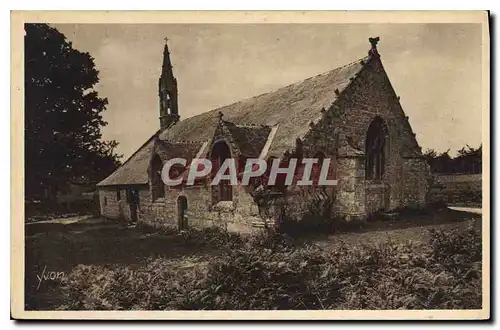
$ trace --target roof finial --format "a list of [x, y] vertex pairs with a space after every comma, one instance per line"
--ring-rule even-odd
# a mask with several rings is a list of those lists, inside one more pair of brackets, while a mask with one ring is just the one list
[[372, 48], [376, 48], [377, 44], [380, 40], [380, 38], [378, 37], [374, 38], [370, 37], [369, 40], [369, 41], [371, 44]]
[[370, 36], [369, 41], [371, 45], [371, 48], [368, 53], [370, 55], [380, 56], [379, 55], [377, 49], [377, 45], [380, 40], [380, 37], [374, 37], [376, 38], [371, 37]]
[[169, 37], [165, 37], [164, 39], [166, 44], [167, 43], [169, 39], [167, 38]]

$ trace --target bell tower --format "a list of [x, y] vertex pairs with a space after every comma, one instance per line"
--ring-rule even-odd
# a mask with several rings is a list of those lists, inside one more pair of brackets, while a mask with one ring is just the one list
[[177, 81], [173, 74], [172, 66], [167, 42], [169, 38], [165, 38], [165, 43], [163, 55], [162, 71], [159, 80], [159, 94], [160, 116], [160, 126], [162, 130], [167, 128], [178, 122], [180, 118], [178, 111], [178, 100]]

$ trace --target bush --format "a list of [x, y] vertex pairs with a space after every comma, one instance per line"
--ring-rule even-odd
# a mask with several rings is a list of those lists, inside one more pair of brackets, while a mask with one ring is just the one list
[[249, 238], [249, 245], [255, 249], [270, 249], [274, 251], [284, 251], [291, 250], [297, 246], [296, 242], [291, 237], [286, 234], [273, 231], [263, 230]]
[[199, 230], [201, 229], [190, 228], [186, 230], [181, 231], [180, 235], [181, 234], [186, 244], [196, 246], [214, 248], [226, 248], [230, 249], [240, 247], [243, 243], [243, 238], [239, 234], [230, 232], [226, 230], [219, 227], [209, 227]]
[[456, 229], [448, 232], [442, 231], [431, 230], [432, 237], [430, 242], [432, 249], [431, 259], [443, 266], [447, 271], [452, 273], [454, 276], [462, 278], [465, 280], [477, 279], [481, 279], [482, 243], [480, 238], [481, 233], [472, 226], [471, 226], [464, 231], [460, 231]]
[[64, 294], [68, 303], [63, 309], [80, 309], [203, 310], [332, 309], [466, 309], [481, 308], [481, 259], [480, 234], [472, 229], [462, 232], [454, 231], [448, 232], [434, 231], [429, 246], [415, 246], [390, 242], [377, 246], [341, 246], [333, 251], [326, 251], [314, 245], [296, 247], [288, 237], [278, 234], [265, 234], [246, 240], [218, 229], [209, 229], [201, 231], [188, 231], [183, 233], [186, 242], [214, 246], [230, 247], [206, 263], [184, 258], [180, 263], [159, 258], [150, 260], [135, 268], [120, 266], [79, 266], [65, 279]]
[[58, 203], [40, 202], [36, 203], [27, 201], [25, 203], [25, 217], [27, 223], [41, 221], [84, 215], [90, 215], [99, 216], [100, 212], [99, 203], [92, 199], [93, 200], [76, 200], [69, 203]]

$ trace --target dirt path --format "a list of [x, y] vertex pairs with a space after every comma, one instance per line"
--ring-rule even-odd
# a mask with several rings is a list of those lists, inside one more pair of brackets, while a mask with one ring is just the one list
[[449, 207], [449, 209], [459, 211], [472, 213], [477, 214], [482, 214], [482, 208], [463, 207]]
[[476, 212], [465, 212], [461, 210], [445, 209], [431, 214], [410, 215], [406, 215], [394, 220], [376, 220], [367, 222], [366, 224], [359, 228], [328, 235], [314, 237], [307, 241], [329, 248], [333, 248], [341, 244], [356, 245], [361, 245], [382, 244], [389, 241], [397, 243], [404, 243], [427, 244], [431, 236], [429, 231], [433, 229], [438, 230], [464, 229], [471, 225], [481, 228], [481, 215]]
[[328, 236], [327, 240], [318, 240], [314, 242], [322, 246], [332, 248], [341, 244], [356, 245], [369, 245], [382, 244], [389, 241], [397, 243], [403, 243], [426, 244], [431, 237], [430, 232], [431, 229], [438, 230], [450, 230], [455, 228], [464, 229], [472, 225], [477, 225], [477, 221], [472, 219], [456, 223], [449, 223], [432, 225], [428, 225], [408, 228], [391, 230], [391, 229], [357, 233], [344, 233]]
[[63, 218], [59, 218], [39, 221], [26, 223], [26, 226], [30, 226], [39, 224], [48, 223], [52, 223], [69, 224], [78, 222], [82, 222], [93, 218], [93, 216], [91, 215], [81, 215], [79, 216], [69, 217]]

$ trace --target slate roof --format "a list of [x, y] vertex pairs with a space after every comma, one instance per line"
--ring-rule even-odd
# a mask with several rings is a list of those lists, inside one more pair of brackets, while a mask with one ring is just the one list
[[267, 141], [269, 134], [271, 131], [271, 127], [267, 126], [258, 126], [254, 125], [250, 126], [245, 126], [237, 125], [232, 123], [226, 122], [226, 126], [229, 130], [236, 144], [242, 155], [248, 158], [257, 158], [260, 154], [263, 148]]
[[180, 141], [182, 142], [175, 141], [157, 140], [156, 142], [166, 155], [167, 156], [162, 158], [166, 159], [170, 159], [178, 157], [183, 158], [187, 160], [188, 165], [196, 155], [199, 150], [204, 143], [200, 141]]
[[106, 178], [97, 184], [97, 186], [124, 185], [144, 184], [148, 183], [148, 175], [147, 171], [151, 157], [151, 153], [154, 146], [154, 135], [131, 156], [114, 172]]
[[139, 185], [148, 183], [148, 169], [155, 143], [158, 145], [159, 151], [165, 153], [169, 159], [175, 157], [179, 157], [187, 159], [188, 163], [194, 158], [201, 147], [203, 143], [201, 142], [189, 142], [185, 141], [181, 142], [169, 141], [155, 139], [156, 135], [154, 135], [135, 153], [119, 168], [109, 176], [98, 184], [98, 186], [127, 185]]
[[[210, 141], [213, 136], [219, 120], [219, 112], [223, 113], [224, 120], [237, 124], [233, 130], [238, 144], [243, 152], [253, 157], [258, 154], [264, 145], [270, 128], [244, 128], [248, 124], [270, 126], [279, 125], [267, 155], [278, 157], [287, 150], [293, 149], [296, 139], [305, 135], [310, 129], [309, 124], [320, 119], [322, 115], [321, 110], [329, 108], [339, 95], [349, 84], [356, 75], [363, 67], [363, 62], [367, 61], [366, 57], [349, 64], [342, 66], [330, 71], [282, 88], [185, 119], [165, 130], [157, 133], [160, 140], [177, 141]], [[114, 185], [143, 184], [148, 182], [147, 170], [154, 139], [152, 137], [118, 169], [106, 179], [100, 182], [98, 186]], [[255, 144], [247, 143], [255, 138]]]
[[340, 93], [348, 86], [351, 80], [363, 67], [362, 61], [366, 61], [367, 57], [325, 73], [312, 77], [300, 82], [251, 98], [182, 120], [167, 130], [160, 133], [160, 139], [177, 140], [210, 140], [213, 135], [219, 119], [219, 112], [223, 112], [224, 120], [237, 124], [253, 124], [273, 126], [279, 125], [268, 155], [279, 157], [285, 150], [293, 148], [297, 137], [302, 137], [310, 130], [309, 122], [318, 120], [321, 116], [321, 108], [328, 109], [337, 98], [336, 89]]

